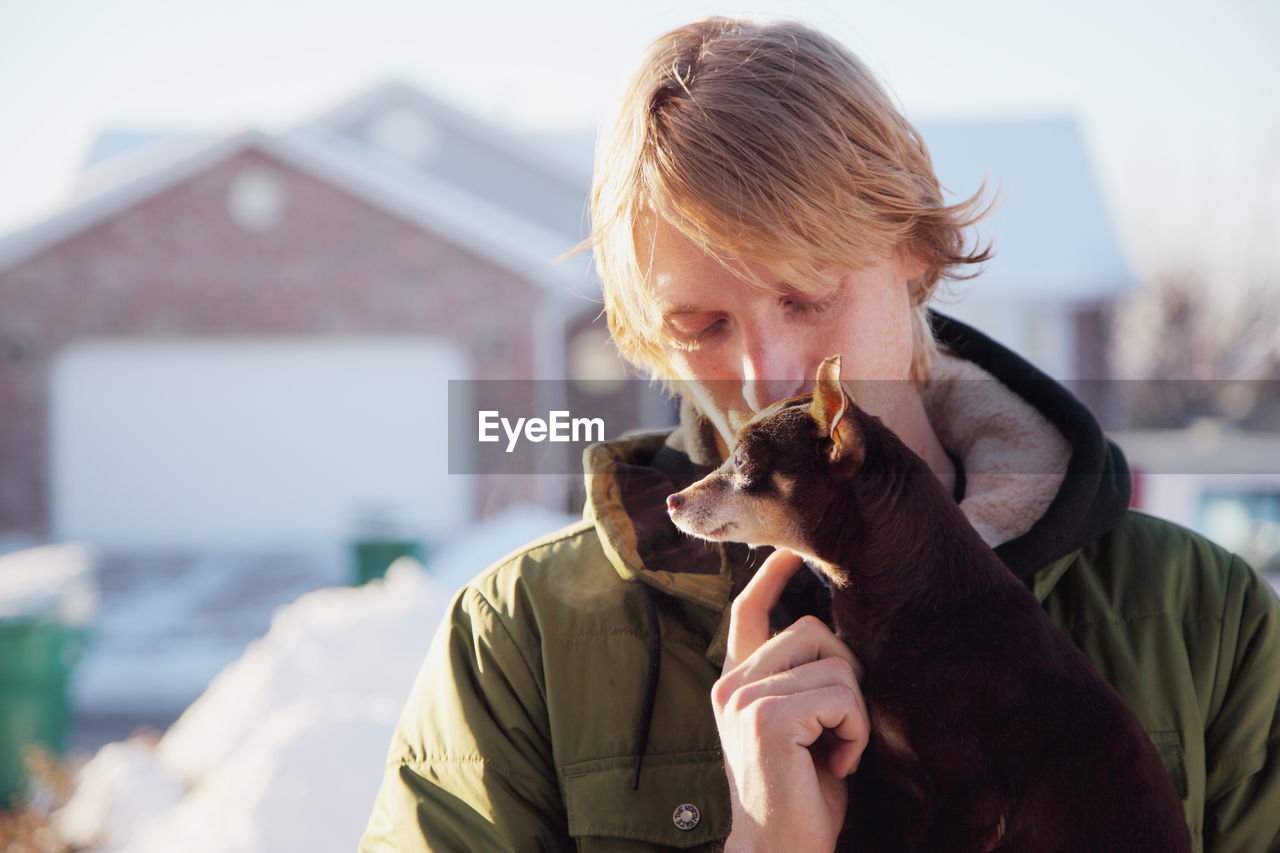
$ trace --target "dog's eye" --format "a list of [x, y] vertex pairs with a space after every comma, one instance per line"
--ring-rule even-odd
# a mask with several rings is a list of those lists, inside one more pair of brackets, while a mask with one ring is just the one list
[[751, 464], [747, 454], [740, 452], [736, 452], [733, 458], [733, 470], [738, 482], [744, 485], [749, 485], [752, 479]]

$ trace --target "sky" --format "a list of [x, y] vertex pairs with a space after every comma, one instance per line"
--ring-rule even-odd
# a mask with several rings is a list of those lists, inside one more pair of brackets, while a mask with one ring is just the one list
[[537, 3], [284, 0], [163, 0], [0, 0], [0, 235], [47, 214], [68, 190], [96, 135], [106, 128], [228, 132], [250, 126], [274, 131], [310, 117], [391, 76], [406, 80], [482, 117], [518, 131], [592, 129], [612, 109], [648, 41], [670, 28], [710, 14], [802, 20], [834, 35], [855, 51], [887, 85], [910, 120], [1074, 114], [1082, 124], [1113, 219], [1140, 273], [1161, 264], [1197, 260], [1224, 271], [1280, 266], [1280, 55], [1273, 42], [1280, 29], [1280, 4], [1272, 0], [1082, 0], [1064, 5], [993, 0], [914, 2], [807, 0], [744, 3], [659, 0], [643, 4], [584, 0], [545, 0]]

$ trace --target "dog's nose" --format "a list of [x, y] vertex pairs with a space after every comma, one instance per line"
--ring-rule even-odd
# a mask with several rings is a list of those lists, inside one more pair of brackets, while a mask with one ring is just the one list
[[667, 497], [666, 502], [668, 511], [673, 511], [679, 509], [684, 503], [684, 497], [678, 493], [674, 493]]

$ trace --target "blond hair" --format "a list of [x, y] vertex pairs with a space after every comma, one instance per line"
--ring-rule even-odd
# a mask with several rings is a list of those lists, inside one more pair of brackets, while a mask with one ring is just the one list
[[592, 235], [566, 253], [566, 257], [591, 246], [602, 285], [609, 330], [623, 358], [652, 374], [671, 371], [665, 356], [662, 322], [636, 248], [645, 217], [658, 215], [751, 285], [778, 292], [749, 272], [743, 261], [757, 261], [792, 289], [813, 295], [828, 286], [819, 271], [832, 268], [858, 270], [897, 250], [908, 249], [928, 266], [909, 286], [913, 313], [913, 378], [924, 379], [936, 349], [925, 307], [942, 278], [969, 279], [953, 268], [989, 260], [992, 250], [966, 252], [963, 230], [989, 213], [975, 211], [986, 181], [971, 199], [946, 207], [925, 143], [857, 56], [831, 38], [798, 22], [757, 23], [717, 16], [679, 27], [657, 38], [647, 49], [609, 129], [598, 139], [591, 197]]

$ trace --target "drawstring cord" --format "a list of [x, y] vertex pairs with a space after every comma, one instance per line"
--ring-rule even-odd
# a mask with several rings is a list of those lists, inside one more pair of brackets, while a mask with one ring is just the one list
[[648, 665], [643, 703], [637, 728], [634, 751], [635, 761], [631, 790], [638, 790], [643, 759], [650, 731], [658, 684], [661, 655], [661, 640], [660, 625], [654, 597], [655, 593], [647, 584], [639, 582], [647, 620]]

